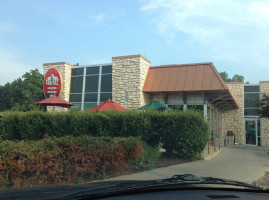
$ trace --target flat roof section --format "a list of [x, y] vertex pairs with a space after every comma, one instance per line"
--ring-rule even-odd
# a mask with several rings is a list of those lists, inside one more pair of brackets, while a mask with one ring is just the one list
[[179, 65], [166, 65], [162, 66], [150, 67], [147, 75], [145, 83], [143, 88], [143, 92], [150, 93], [161, 92], [168, 93], [181, 92], [188, 93], [199, 92], [210, 102], [218, 107], [221, 111], [225, 111], [235, 109], [239, 107], [238, 104], [233, 96], [230, 92], [227, 86], [216, 69], [212, 62], [206, 63], [183, 64]]

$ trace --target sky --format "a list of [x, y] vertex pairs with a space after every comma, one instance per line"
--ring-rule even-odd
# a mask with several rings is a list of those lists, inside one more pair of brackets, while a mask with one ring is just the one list
[[0, 0], [0, 86], [12, 81], [33, 69], [37, 68], [43, 73], [43, 63], [58, 62], [66, 62], [83, 65], [103, 63], [112, 63], [112, 56], [119, 56], [139, 54], [147, 56], [153, 66], [172, 64], [184, 64], [189, 63], [212, 62], [219, 72], [226, 71], [230, 77], [236, 74], [244, 75], [245, 80], [255, 84], [262, 80], [269, 80], [269, 0], [154, 0], [30, 0]]

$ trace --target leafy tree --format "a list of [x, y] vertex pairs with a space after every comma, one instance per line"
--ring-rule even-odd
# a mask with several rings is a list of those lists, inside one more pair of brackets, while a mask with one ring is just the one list
[[228, 76], [228, 73], [224, 71], [225, 72], [221, 72], [219, 73], [224, 81], [227, 82], [231, 82], [231, 80]]
[[236, 74], [231, 78], [230, 79], [228, 73], [224, 71], [225, 72], [221, 72], [219, 73], [224, 81], [227, 82], [244, 82], [244, 76]]
[[260, 111], [261, 117], [269, 118], [269, 95], [263, 94], [263, 95], [259, 104]]
[[36, 109], [35, 103], [44, 99], [43, 88], [43, 75], [36, 69], [34, 70], [30, 70], [32, 71], [25, 73], [22, 77], [15, 80], [11, 83], [8, 83], [3, 86], [0, 86], [0, 111], [8, 110], [12, 110], [25, 111]]

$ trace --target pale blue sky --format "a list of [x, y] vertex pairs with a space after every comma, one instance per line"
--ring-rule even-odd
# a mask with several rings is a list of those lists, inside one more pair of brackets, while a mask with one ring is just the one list
[[179, 64], [203, 62], [213, 62], [219, 72], [226, 71], [231, 76], [235, 74], [242, 74], [246, 80], [256, 84], [260, 80], [269, 80], [269, 1], [231, 0], [173, 0], [169, 1], [155, 0], [116, 0], [7, 0], [0, 0], [0, 86], [19, 77], [27, 71], [36, 68], [42, 71], [42, 63], [64, 61], [72, 63], [80, 63], [80, 65], [112, 62], [110, 57], [137, 54], [147, 55], [153, 66], [168, 64]]

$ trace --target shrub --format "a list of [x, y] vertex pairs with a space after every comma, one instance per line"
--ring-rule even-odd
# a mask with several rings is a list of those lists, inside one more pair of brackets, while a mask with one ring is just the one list
[[205, 147], [208, 139], [208, 128], [202, 116], [198, 112], [188, 111], [183, 114], [173, 116], [173, 115], [169, 116], [165, 122], [164, 127], [166, 127], [164, 131], [162, 131], [163, 135], [162, 136], [163, 148], [165, 149], [168, 156], [186, 158], [199, 158]]
[[15, 140], [38, 140], [48, 136], [62, 137], [67, 135], [74, 136], [92, 136], [127, 137], [131, 136], [135, 137], [139, 137], [148, 144], [153, 147], [158, 147], [161, 143], [166, 150], [167, 155], [188, 158], [197, 158], [205, 146], [208, 134], [207, 126], [201, 114], [190, 110], [186, 112], [175, 111], [171, 112], [145, 111], [119, 112], [92, 112], [86, 111], [82, 112], [52, 113], [38, 111], [24, 112], [5, 112], [0, 120], [0, 131], [2, 139]]
[[120, 175], [131, 169], [133, 162], [137, 162], [142, 159], [144, 150], [139, 139], [131, 137], [127, 138], [94, 137], [84, 136], [76, 137], [66, 136], [67, 137], [55, 138], [46, 138], [39, 141], [21, 141], [17, 142], [5, 140], [0, 143], [0, 181], [1, 179], [0, 186], [18, 186], [40, 185], [44, 184], [69, 182], [78, 183], [84, 180], [96, 179], [101, 177], [106, 178], [109, 176]]

